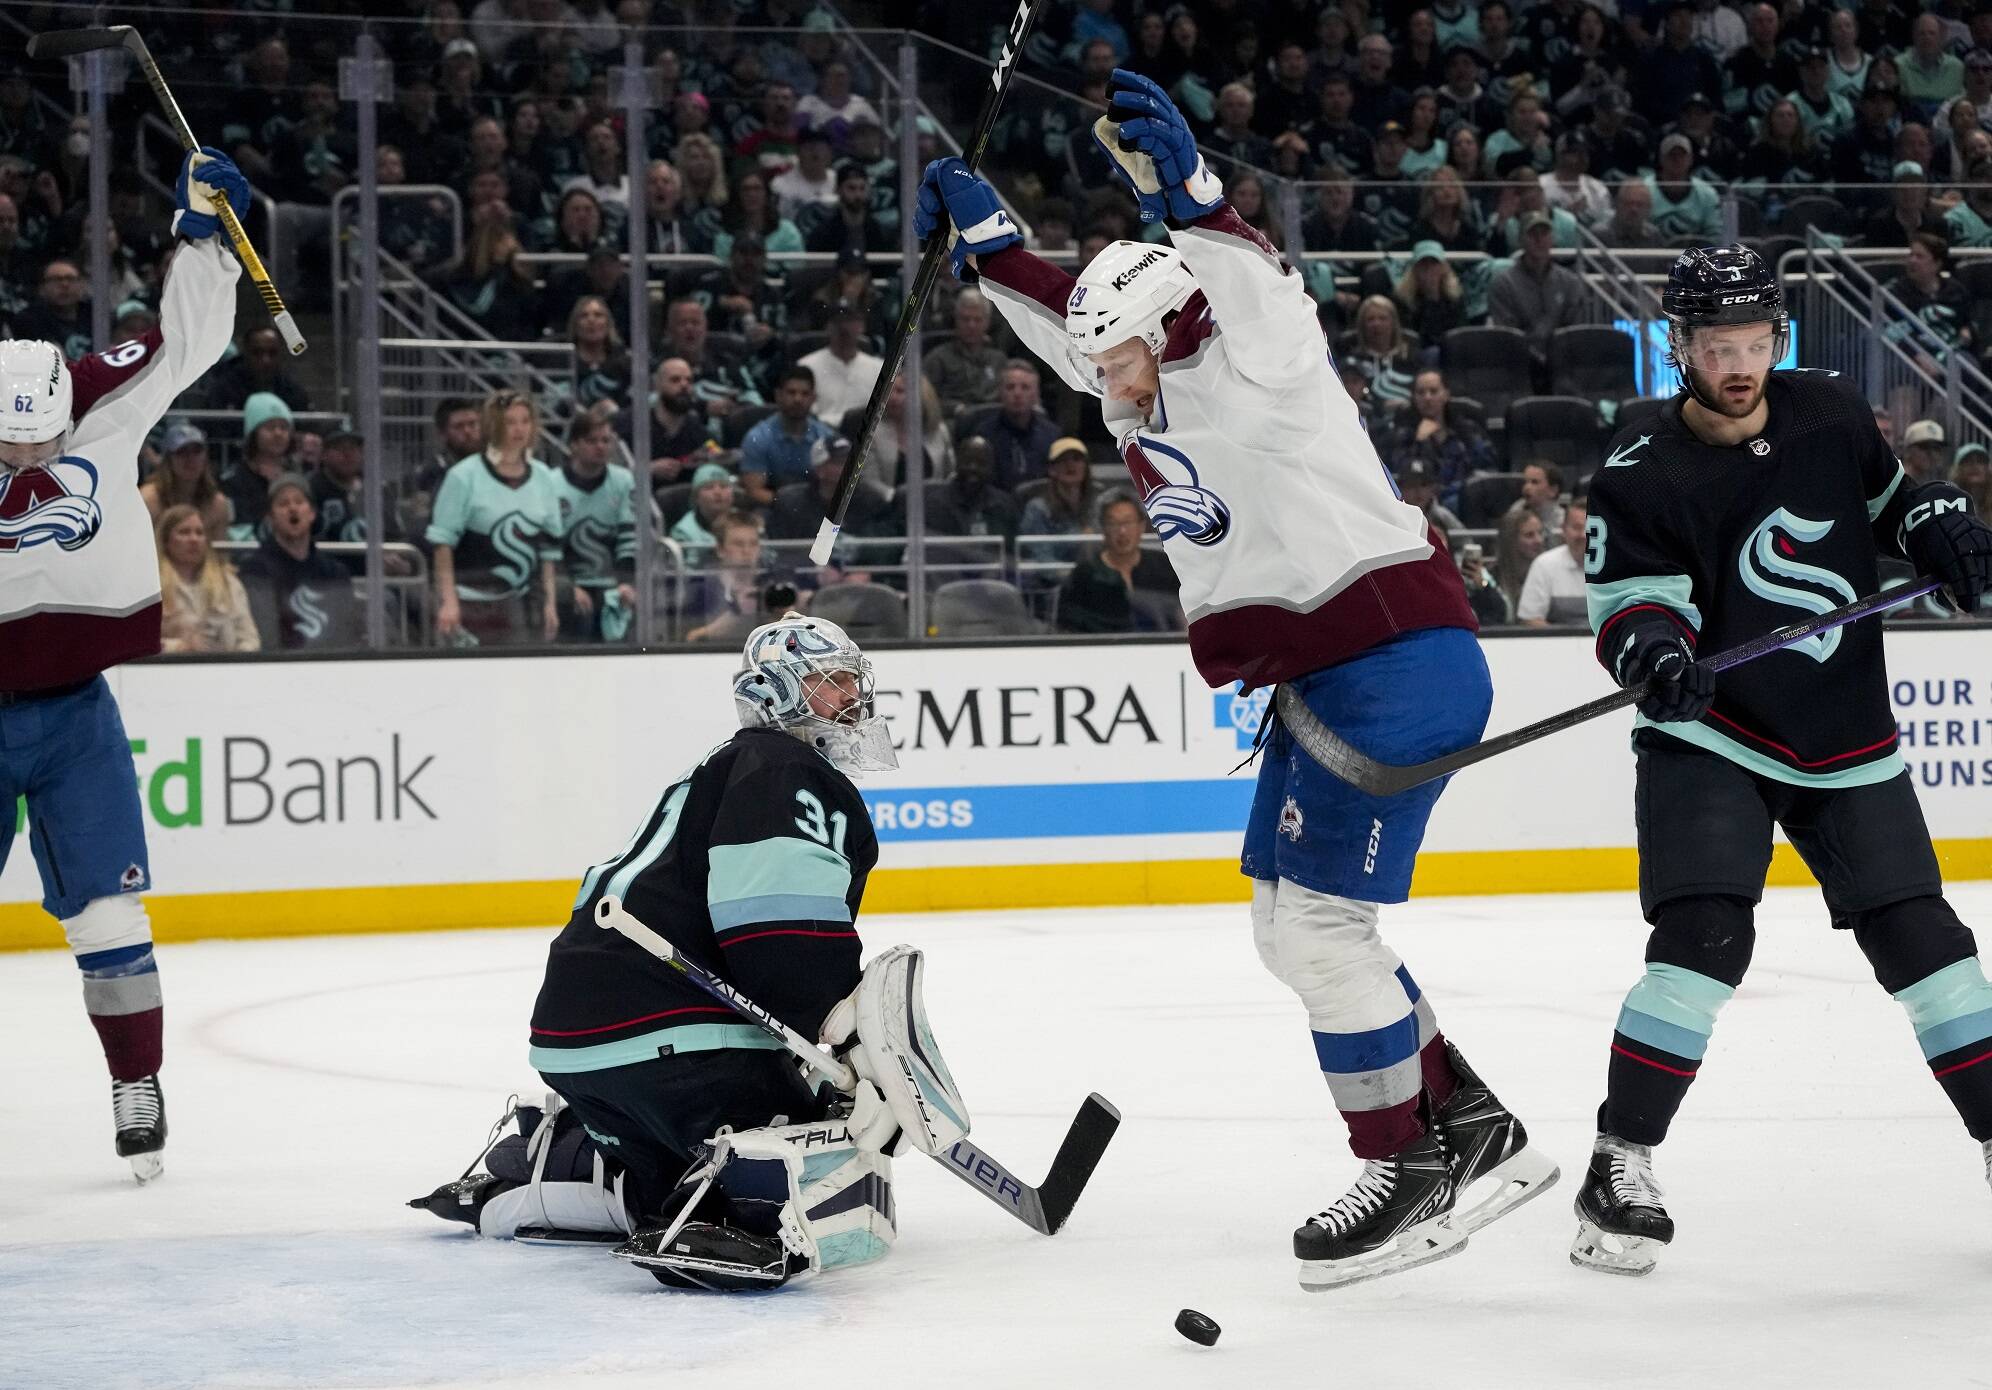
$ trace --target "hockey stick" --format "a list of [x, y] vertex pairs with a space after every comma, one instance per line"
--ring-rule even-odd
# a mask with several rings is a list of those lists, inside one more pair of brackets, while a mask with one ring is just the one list
[[[106, 28], [51, 31], [32, 36], [26, 45], [29, 56], [40, 58], [64, 58], [93, 51], [123, 47], [132, 53], [185, 151], [196, 152], [200, 147], [141, 35], [130, 26], [114, 26]], [[292, 356], [304, 353], [306, 342], [226, 197], [216, 200], [217, 215], [243, 268], [247, 271]]]
[[[809, 553], [811, 562], [818, 567], [827, 564], [866, 463], [871, 446], [904, 357], [906, 345], [920, 319], [948, 245], [947, 229], [938, 226], [927, 242], [867, 404], [844, 472]], [[963, 161], [973, 171], [983, 155], [1024, 42], [1045, 0], [1018, 0], [1001, 54], [992, 74], [991, 84], [963, 149]], [[910, 217], [913, 209], [904, 209], [903, 215]]]
[[[1063, 1139], [1044, 1181], [1034, 1186], [1019, 1179], [992, 1156], [963, 1137], [945, 1153], [932, 1156], [957, 1177], [1043, 1235], [1055, 1235], [1070, 1214], [1119, 1125], [1120, 1112], [1096, 1092], [1087, 1097]], [[761, 1029], [812, 1070], [843, 1092], [853, 1090], [858, 1080], [853, 1069], [787, 1026], [751, 999], [675, 949], [664, 937], [626, 911], [618, 897], [604, 896], [593, 911], [599, 927], [614, 930], [684, 975], [687, 979]]]
[[[1359, 752], [1326, 727], [1287, 684], [1276, 688], [1275, 705], [1280, 719], [1303, 750], [1326, 771], [1364, 792], [1381, 797], [1394, 795], [1616, 710], [1637, 704], [1649, 693], [1649, 682], [1613, 693], [1522, 728], [1424, 763], [1403, 766], [1381, 763]], [[1905, 586], [1887, 590], [1777, 630], [1706, 659], [1701, 663], [1717, 673], [1846, 624], [1901, 605], [1935, 591], [1940, 585], [1936, 579], [1920, 578]]]

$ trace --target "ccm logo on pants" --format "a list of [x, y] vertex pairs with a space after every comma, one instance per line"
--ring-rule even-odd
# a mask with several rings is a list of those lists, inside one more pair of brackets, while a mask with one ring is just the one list
[[1373, 874], [1383, 828], [1380, 819], [1373, 819], [1367, 844], [1364, 871], [1366, 875]]

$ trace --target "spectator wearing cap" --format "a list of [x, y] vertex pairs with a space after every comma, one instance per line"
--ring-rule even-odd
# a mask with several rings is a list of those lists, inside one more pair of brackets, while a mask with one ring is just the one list
[[1306, 140], [1315, 164], [1336, 166], [1354, 175], [1365, 174], [1372, 165], [1373, 143], [1367, 129], [1352, 119], [1353, 89], [1348, 74], [1331, 72], [1323, 78], [1317, 93], [1317, 112], [1315, 118], [1300, 128], [1299, 134]]
[[1693, 152], [1692, 169], [1722, 180], [1732, 177], [1740, 162], [1741, 151], [1717, 123], [1717, 107], [1706, 94], [1696, 93], [1683, 105], [1675, 130], [1689, 138]]
[[1489, 289], [1489, 318], [1494, 325], [1519, 329], [1528, 337], [1531, 351], [1539, 361], [1545, 361], [1550, 336], [1558, 328], [1589, 321], [1589, 292], [1577, 274], [1552, 261], [1553, 225], [1548, 213], [1532, 212], [1521, 217], [1521, 250], [1510, 265], [1494, 276]]
[[1164, 555], [1141, 547], [1147, 523], [1138, 503], [1124, 493], [1107, 498], [1101, 509], [1102, 544], [1093, 554], [1077, 563], [1060, 587], [1057, 612], [1058, 628], [1066, 632], [1097, 633], [1180, 630], [1183, 624], [1177, 576]]
[[1722, 236], [1720, 198], [1712, 186], [1693, 174], [1694, 148], [1690, 137], [1677, 131], [1661, 140], [1657, 171], [1646, 179], [1653, 201], [1653, 221], [1669, 238], [1698, 237], [1701, 244], [1715, 244]]
[[1483, 176], [1492, 177], [1506, 173], [1499, 166], [1502, 155], [1520, 151], [1536, 172], [1548, 171], [1554, 162], [1555, 154], [1548, 132], [1548, 118], [1540, 98], [1530, 89], [1516, 93], [1509, 101], [1503, 126], [1488, 137], [1483, 146], [1482, 155]]
[[261, 644], [243, 585], [232, 568], [214, 551], [198, 510], [188, 504], [170, 506], [159, 516], [155, 529], [161, 591], [160, 624], [161, 649], [168, 653], [242, 652], [259, 650]]
[[1446, 333], [1465, 324], [1464, 292], [1458, 277], [1446, 260], [1443, 246], [1435, 241], [1416, 242], [1411, 249], [1411, 264], [1396, 282], [1393, 292], [1404, 326], [1416, 334], [1424, 344], [1434, 345], [1441, 343]]
[[138, 341], [158, 327], [158, 316], [150, 306], [140, 300], [132, 299], [121, 302], [114, 311], [110, 347], [116, 347], [129, 342]]
[[1799, 62], [1799, 80], [1790, 95], [1806, 133], [1816, 142], [1828, 146], [1854, 128], [1855, 121], [1855, 100], [1859, 92], [1850, 95], [1833, 84], [1830, 58], [1827, 50], [1816, 46], [1806, 49]]
[[[1496, 471], [1499, 462], [1490, 440], [1480, 429], [1464, 420], [1455, 423], [1449, 410], [1451, 394], [1439, 369], [1427, 367], [1414, 376], [1410, 408], [1399, 413], [1393, 429], [1380, 444], [1392, 468], [1400, 474], [1413, 463], [1424, 468], [1433, 486], [1435, 500], [1445, 508], [1457, 508], [1464, 483], [1478, 473]], [[1449, 530], [1461, 529], [1456, 517], [1446, 523]]]
[[1932, 207], [1929, 186], [1924, 167], [1913, 161], [1901, 161], [1893, 169], [1890, 206], [1866, 222], [1864, 244], [1871, 247], [1907, 248], [1912, 237], [1920, 233], [1944, 236], [1947, 231], [1945, 219]]
[[1645, 182], [1637, 180], [1629, 180], [1619, 185], [1614, 200], [1612, 215], [1606, 222], [1593, 229], [1593, 233], [1605, 246], [1624, 249], [1660, 247], [1666, 243], [1667, 237], [1652, 221], [1652, 191]]
[[1623, 87], [1611, 86], [1600, 90], [1592, 106], [1587, 134], [1591, 143], [1591, 173], [1610, 186], [1638, 176], [1650, 163], [1650, 138], [1631, 117], [1630, 96]]
[[1462, 126], [1478, 131], [1499, 123], [1503, 116], [1502, 108], [1492, 98], [1483, 84], [1483, 59], [1474, 47], [1459, 45], [1448, 50], [1445, 56], [1445, 80], [1437, 91], [1441, 132], [1449, 139], [1453, 131]]
[[1378, 127], [1373, 150], [1373, 167], [1358, 189], [1358, 207], [1375, 224], [1381, 242], [1388, 248], [1405, 245], [1417, 217], [1420, 188], [1403, 172], [1402, 163], [1408, 148], [1404, 127], [1397, 120], [1389, 120]]
[[[1856, 122], [1850, 130], [1833, 143], [1832, 170], [1835, 180], [1844, 183], [1883, 184], [1891, 182], [1893, 166], [1899, 162], [1896, 151], [1899, 104], [1898, 93], [1873, 73], [1856, 109]], [[1856, 195], [1850, 195], [1847, 200], [1854, 201]]]
[[1730, 117], [1755, 121], [1761, 119], [1773, 101], [1796, 88], [1800, 76], [1790, 53], [1780, 45], [1780, 17], [1777, 7], [1763, 2], [1747, 5], [1744, 16], [1746, 43], [1724, 62], [1723, 105]]
[[1915, 334], [1908, 324], [1899, 321], [1889, 324], [1883, 335], [1925, 359], [1925, 367], [1937, 367], [1952, 346], [1974, 347], [1968, 294], [1948, 272], [1949, 246], [1942, 236], [1918, 232], [1911, 234], [1902, 272], [1884, 285], [1927, 331]]
[[[651, 459], [648, 471], [652, 487], [675, 482], [694, 461], [718, 447], [695, 390], [693, 370], [683, 357], [671, 356], [661, 361], [653, 374], [649, 398]], [[634, 413], [625, 411], [614, 417], [617, 430], [626, 443], [634, 443]]]
[[177, 421], [167, 426], [160, 445], [160, 461], [140, 486], [140, 493], [155, 524], [168, 508], [184, 505], [192, 507], [202, 520], [207, 537], [220, 538], [227, 534], [232, 508], [215, 475], [206, 436], [198, 426], [186, 421]]
[[964, 413], [958, 417], [954, 431], [958, 442], [977, 435], [987, 441], [993, 455], [993, 476], [998, 487], [1011, 491], [1024, 482], [1044, 476], [1050, 446], [1060, 432], [1040, 406], [1041, 379], [1036, 365], [1024, 358], [1010, 358], [999, 377], [997, 404]]
[[[806, 477], [783, 485], [777, 493], [768, 515], [768, 534], [772, 540], [814, 540], [826, 518], [851, 456], [851, 441], [826, 429], [811, 445]], [[893, 504], [883, 488], [868, 477], [863, 477], [853, 491], [842, 527], [843, 535], [859, 539], [895, 533], [892, 521]]]
[[720, 517], [736, 509], [738, 492], [736, 478], [727, 467], [715, 461], [699, 464], [691, 477], [690, 507], [669, 527], [668, 536], [690, 552], [709, 550], [718, 543], [714, 531]]
[[[309, 492], [316, 519], [313, 534], [319, 541], [361, 543], [368, 539], [364, 485], [365, 454], [363, 438], [343, 419], [325, 434], [320, 465], [308, 476]], [[399, 543], [405, 539], [391, 496], [383, 502], [383, 543]], [[399, 575], [412, 572], [412, 564], [404, 553], [390, 553], [383, 557], [386, 574]], [[343, 561], [351, 572], [364, 573], [364, 556], [350, 556]]]
[[732, 241], [737, 235], [760, 235], [768, 253], [779, 257], [805, 250], [802, 235], [794, 222], [780, 213], [769, 191], [767, 174], [749, 168], [733, 184], [729, 201], [722, 210], [708, 209], [697, 221], [709, 230], [712, 254], [722, 260], [730, 255]]
[[803, 224], [805, 210], [814, 205], [836, 204], [838, 198], [837, 175], [832, 163], [833, 151], [827, 135], [819, 132], [805, 132], [798, 143], [796, 160], [793, 165], [773, 175], [770, 180], [769, 191], [776, 199], [782, 216]]
[[[1087, 445], [1075, 437], [1062, 437], [1051, 445], [1044, 488], [1024, 502], [1017, 528], [1020, 537], [1073, 536], [1098, 532], [1098, 512], [1106, 491], [1092, 478]], [[1065, 544], [1019, 541], [1018, 559], [1027, 563], [1063, 560], [1074, 553]]]
[[1423, 459], [1414, 456], [1405, 459], [1395, 470], [1394, 477], [1402, 499], [1419, 510], [1429, 525], [1443, 536], [1449, 550], [1456, 549], [1458, 543], [1455, 537], [1465, 527], [1460, 519], [1438, 500], [1439, 484], [1434, 471]]
[[359, 613], [354, 601], [352, 573], [347, 566], [317, 550], [318, 520], [307, 479], [287, 473], [270, 484], [269, 523], [256, 551], [243, 559], [238, 568], [264, 648], [285, 649], [358, 645]]
[[1964, 66], [1961, 59], [1947, 49], [1944, 24], [1937, 14], [1926, 11], [1917, 15], [1912, 24], [1910, 48], [1897, 57], [1903, 99], [1920, 117], [1927, 118], [1944, 103], [1962, 93], [1964, 82]]
[[1563, 209], [1584, 225], [1594, 225], [1609, 219], [1612, 208], [1610, 195], [1602, 182], [1589, 174], [1590, 148], [1588, 138], [1580, 131], [1565, 132], [1556, 143], [1556, 160], [1552, 171], [1537, 176], [1545, 199], [1550, 207]]
[[774, 504], [778, 488], [810, 478], [812, 447], [820, 440], [828, 439], [834, 431], [814, 416], [815, 378], [811, 369], [797, 364], [778, 374], [774, 391], [776, 411], [753, 426], [744, 437], [741, 450], [740, 483], [747, 502], [759, 508]]
[[293, 471], [294, 420], [290, 409], [277, 395], [261, 392], [249, 396], [242, 413], [242, 447], [235, 461], [221, 478], [221, 485], [232, 506], [231, 534], [240, 539], [251, 539], [267, 513], [269, 484], [280, 476]]
[[1946, 437], [1943, 424], [1931, 419], [1920, 419], [1909, 425], [1904, 435], [1900, 462], [1909, 480], [1916, 484], [1941, 480], [1945, 477]]
[[[1633, 104], [1639, 114], [1658, 126], [1674, 119], [1691, 94], [1721, 91], [1721, 72], [1714, 54], [1696, 40], [1696, 15], [1691, 5], [1678, 1], [1665, 7], [1659, 42], [1643, 51], [1633, 70]], [[1742, 38], [1739, 20], [1739, 45]]]
[[841, 60], [832, 60], [822, 66], [816, 91], [800, 99], [796, 106], [797, 116], [807, 129], [827, 133], [834, 148], [846, 148], [850, 131], [858, 122], [867, 120], [875, 127], [880, 122], [877, 110], [867, 99], [852, 90], [852, 74], [849, 64]]
[[1956, 452], [1951, 467], [1950, 480], [1971, 498], [1974, 511], [1982, 519], [1992, 514], [1992, 457], [1985, 444], [1975, 442], [1962, 445]]
[[814, 412], [818, 419], [834, 427], [850, 409], [862, 409], [870, 399], [883, 366], [882, 358], [863, 350], [865, 320], [862, 308], [842, 301], [831, 309], [827, 326], [827, 340], [823, 346], [799, 359], [799, 364], [811, 370], [816, 386]]
[[208, 372], [197, 391], [204, 409], [227, 411], [242, 410], [252, 395], [263, 392], [278, 397], [290, 411], [310, 411], [310, 396], [302, 385], [282, 369], [286, 354], [278, 329], [266, 323], [249, 326], [238, 337], [237, 352]]
[[1211, 131], [1199, 144], [1227, 163], [1265, 168], [1269, 167], [1272, 153], [1270, 143], [1254, 126], [1255, 97], [1252, 88], [1244, 82], [1231, 82], [1222, 87], [1217, 96], [1215, 122]]
[[898, 250], [897, 235], [872, 213], [870, 180], [863, 166], [848, 160], [836, 170], [836, 199], [833, 205], [806, 210], [805, 246], [812, 252], [833, 254], [854, 251], [866, 253], [892, 253]]
[[1587, 503], [1581, 494], [1573, 498], [1563, 516], [1557, 537], [1562, 543], [1544, 550], [1529, 567], [1515, 615], [1523, 625], [1536, 627], [1585, 625], [1588, 621], [1584, 567], [1587, 542]]

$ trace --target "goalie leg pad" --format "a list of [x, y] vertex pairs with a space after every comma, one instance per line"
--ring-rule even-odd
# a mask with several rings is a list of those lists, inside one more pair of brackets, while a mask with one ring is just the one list
[[818, 1123], [764, 1128], [730, 1136], [731, 1161], [720, 1169], [719, 1184], [740, 1215], [740, 1225], [749, 1231], [770, 1230], [818, 1270], [863, 1263], [882, 1257], [896, 1240], [896, 1213], [891, 1184], [891, 1158], [857, 1144], [843, 1122], [834, 1119]]
[[529, 1133], [501, 1139], [485, 1157], [491, 1175], [512, 1185], [488, 1195], [478, 1216], [478, 1230], [485, 1236], [512, 1237], [528, 1231], [626, 1236], [636, 1228], [625, 1203], [625, 1175], [605, 1160], [579, 1120], [556, 1094], [548, 1093], [546, 1107]]
[[928, 1155], [943, 1154], [970, 1131], [969, 1112], [945, 1063], [928, 1021], [923, 1000], [923, 954], [915, 948], [898, 945], [879, 955], [867, 966], [855, 995], [857, 1045], [851, 1055], [857, 1072], [877, 1086], [912, 1145]]

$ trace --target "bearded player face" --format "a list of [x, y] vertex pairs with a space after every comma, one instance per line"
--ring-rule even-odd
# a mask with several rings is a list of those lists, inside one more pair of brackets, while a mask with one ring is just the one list
[[1684, 355], [1690, 370], [1696, 373], [1699, 399], [1724, 416], [1739, 419], [1751, 415], [1762, 399], [1767, 375], [1774, 365], [1775, 331], [1769, 322], [1696, 328], [1689, 334]]

